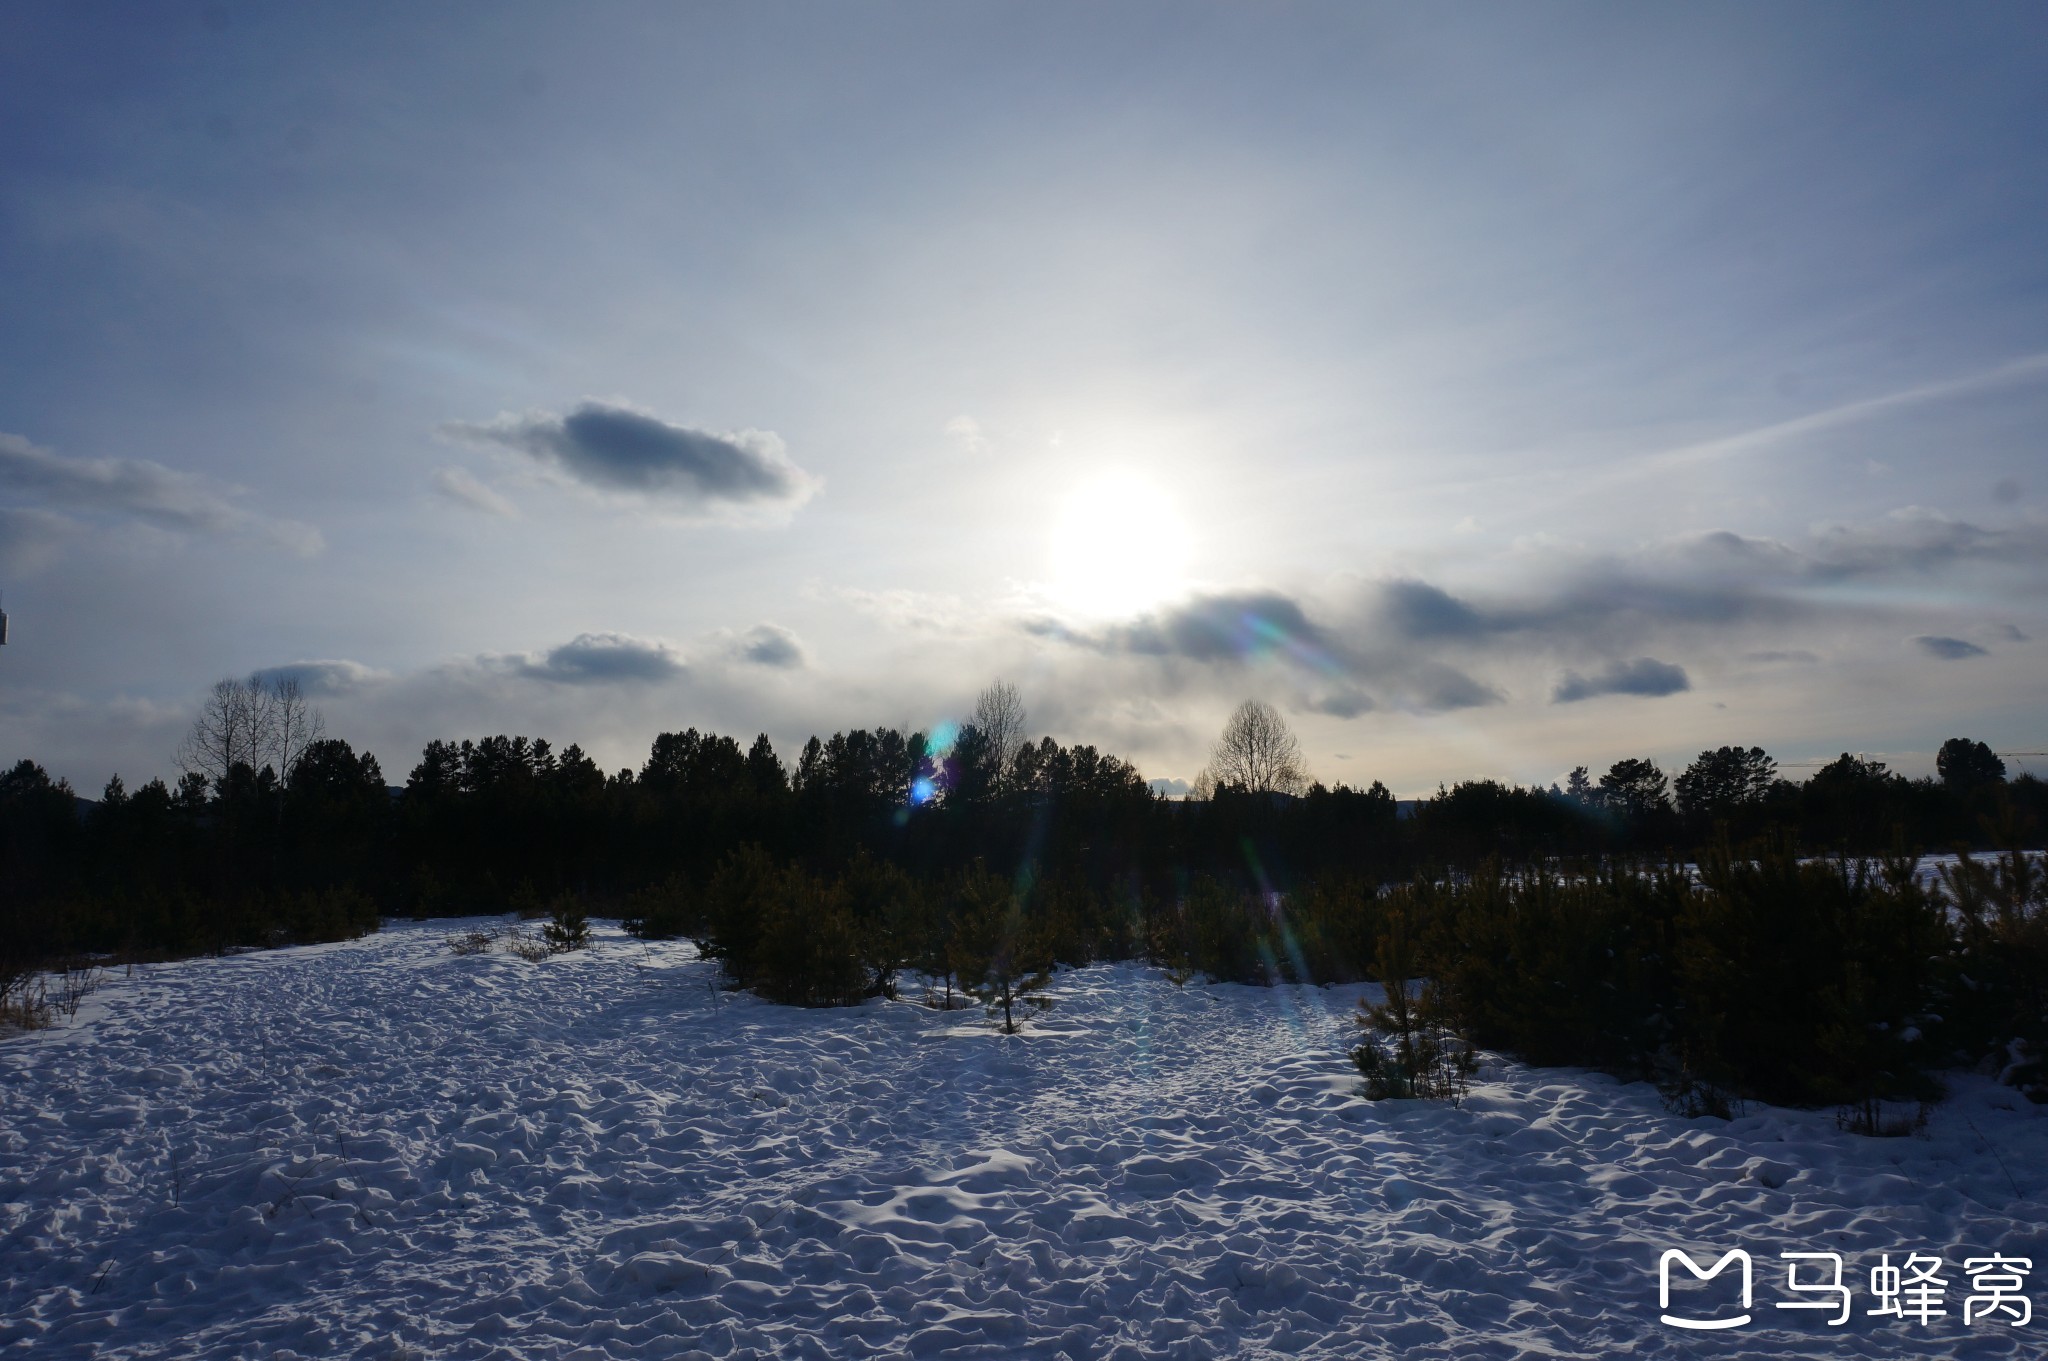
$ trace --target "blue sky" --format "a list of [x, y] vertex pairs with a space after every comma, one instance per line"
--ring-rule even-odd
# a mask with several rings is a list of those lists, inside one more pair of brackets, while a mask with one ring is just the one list
[[1248, 694], [1283, 708], [1321, 777], [1420, 791], [1468, 775], [1549, 781], [1576, 764], [1760, 742], [1787, 762], [1859, 749], [1921, 771], [1946, 735], [2041, 751], [2048, 628], [2048, 21], [2036, 5], [1589, 5], [15, 6], [0, 13], [0, 581], [14, 636], [0, 658], [0, 757], [34, 756], [84, 788], [164, 772], [201, 691], [221, 675], [297, 666], [341, 734], [402, 776], [427, 738], [520, 730], [636, 765], [655, 731], [696, 725], [794, 743], [816, 730], [956, 718], [997, 674], [1019, 683], [1037, 729], [1129, 754], [1149, 776], [1192, 778], [1225, 712]]

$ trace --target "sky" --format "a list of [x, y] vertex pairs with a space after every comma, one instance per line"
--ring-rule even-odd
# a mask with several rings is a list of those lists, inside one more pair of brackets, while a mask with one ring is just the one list
[[166, 774], [205, 689], [223, 676], [295, 675], [343, 736], [401, 782], [427, 740], [523, 732], [635, 767], [661, 730], [766, 731], [787, 758], [813, 732], [958, 721], [998, 676], [1020, 687], [1033, 731], [1118, 752], [1155, 780], [1193, 780], [1231, 707], [1256, 696], [1287, 717], [1317, 778], [1417, 794], [1469, 777], [1545, 783], [1637, 755], [1676, 771], [1707, 747], [1764, 745], [1794, 776], [1844, 750], [1925, 774], [1942, 739], [1965, 735], [2048, 772], [2048, 678], [2048, 12], [2030, 4], [771, 4], [114, 5], [23, 0], [0, 8], [0, 598], [0, 761], [31, 757], [84, 792]]

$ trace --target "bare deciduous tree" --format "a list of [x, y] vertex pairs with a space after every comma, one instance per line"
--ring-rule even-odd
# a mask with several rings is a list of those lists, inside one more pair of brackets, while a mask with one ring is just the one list
[[229, 678], [218, 681], [202, 702], [199, 713], [177, 753], [176, 759], [182, 771], [200, 774], [218, 785], [238, 763], [256, 767], [264, 758], [268, 744], [267, 694], [260, 683]]
[[305, 749], [324, 734], [324, 716], [308, 703], [296, 678], [278, 678], [268, 683], [254, 675], [246, 680], [224, 679], [216, 683], [201, 704], [200, 712], [175, 756], [182, 771], [197, 774], [218, 785], [239, 764], [258, 770], [267, 765], [288, 776]]
[[1300, 794], [1309, 781], [1297, 739], [1272, 704], [1248, 699], [1236, 708], [1212, 750], [1210, 763], [1197, 782], [1197, 792], [1205, 796], [1221, 786], [1237, 786], [1253, 792]]
[[269, 729], [272, 750], [265, 755], [288, 782], [308, 746], [325, 736], [324, 714], [308, 702], [296, 677], [278, 677], [268, 687]]
[[1005, 788], [1009, 785], [1016, 754], [1025, 742], [1026, 711], [1018, 687], [998, 678], [979, 694], [971, 721], [988, 743], [993, 764], [996, 788]]

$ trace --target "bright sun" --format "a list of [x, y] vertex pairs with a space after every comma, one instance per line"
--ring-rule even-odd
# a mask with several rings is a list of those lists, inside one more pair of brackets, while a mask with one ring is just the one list
[[1150, 482], [1127, 472], [1110, 472], [1089, 481], [1069, 496], [1055, 523], [1052, 542], [1052, 592], [1058, 602], [1080, 613], [1109, 617], [1136, 614], [1182, 592], [1188, 560], [1189, 534], [1168, 497]]

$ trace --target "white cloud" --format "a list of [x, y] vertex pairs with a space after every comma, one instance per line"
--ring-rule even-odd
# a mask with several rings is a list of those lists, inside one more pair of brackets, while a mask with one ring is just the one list
[[987, 438], [980, 423], [971, 416], [963, 414], [950, 419], [944, 427], [944, 433], [953, 439], [967, 453], [976, 456], [985, 456], [994, 450], [993, 442]]
[[296, 680], [307, 695], [317, 697], [337, 696], [353, 694], [392, 679], [392, 673], [340, 658], [298, 661], [261, 669], [254, 675], [265, 682], [283, 679]]
[[148, 460], [123, 458], [69, 458], [37, 446], [20, 436], [0, 432], [0, 488], [35, 501], [76, 512], [131, 519], [179, 532], [202, 535], [252, 537], [310, 557], [325, 548], [317, 528], [297, 521], [267, 516], [238, 504], [243, 492]]
[[56, 560], [64, 543], [83, 531], [83, 526], [65, 517], [41, 510], [0, 507], [0, 569], [12, 574], [29, 575], [38, 572]]
[[459, 466], [449, 466], [435, 469], [432, 481], [435, 490], [450, 501], [471, 510], [507, 519], [519, 519], [518, 508], [510, 499], [478, 478], [467, 469]]

